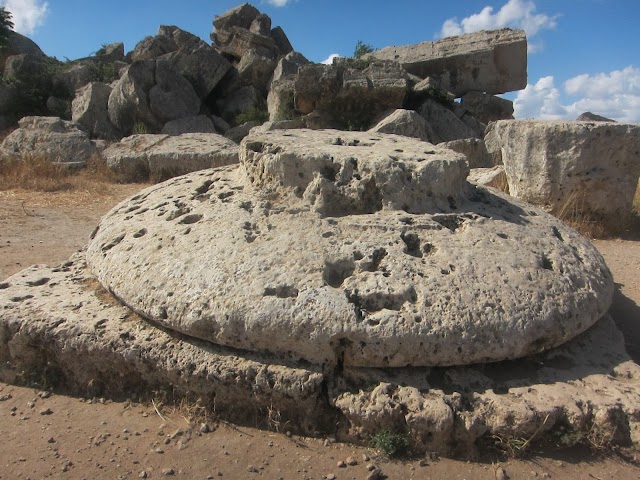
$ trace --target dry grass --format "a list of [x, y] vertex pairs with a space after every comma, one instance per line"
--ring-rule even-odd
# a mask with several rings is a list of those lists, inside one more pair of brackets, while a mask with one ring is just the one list
[[67, 166], [61, 163], [54, 163], [44, 156], [30, 155], [20, 159], [5, 159], [0, 161], [0, 190], [13, 190], [20, 189], [41, 192], [87, 191], [98, 194], [104, 193], [109, 184], [121, 183], [121, 179], [107, 167], [105, 160], [97, 156], [92, 157], [82, 169]]
[[635, 193], [634, 206], [635, 212], [629, 212], [629, 215], [624, 218], [619, 217], [613, 218], [607, 218], [602, 215], [588, 211], [586, 199], [590, 193], [585, 190], [577, 190], [572, 192], [565, 203], [551, 212], [555, 216], [588, 238], [603, 239], [637, 233], [640, 223], [640, 188]]

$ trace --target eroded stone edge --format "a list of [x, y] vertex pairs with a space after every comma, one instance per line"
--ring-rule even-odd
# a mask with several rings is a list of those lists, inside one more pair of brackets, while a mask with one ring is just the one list
[[362, 443], [384, 428], [407, 432], [415, 451], [434, 451], [446, 456], [470, 456], [484, 439], [540, 437], [564, 425], [588, 435], [596, 433], [620, 444], [640, 443], [640, 367], [626, 355], [622, 336], [608, 316], [591, 329], [562, 347], [533, 357], [494, 364], [444, 368], [366, 369], [323, 371], [318, 366], [299, 364], [217, 346], [161, 330], [114, 302], [87, 270], [82, 251], [58, 267], [33, 266], [0, 283], [0, 380], [12, 383], [27, 383], [44, 378], [73, 393], [85, 395], [134, 396], [161, 390], [200, 399], [222, 418], [244, 424], [269, 426], [269, 411], [277, 411], [282, 424], [292, 431], [307, 434], [335, 434], [338, 439]]

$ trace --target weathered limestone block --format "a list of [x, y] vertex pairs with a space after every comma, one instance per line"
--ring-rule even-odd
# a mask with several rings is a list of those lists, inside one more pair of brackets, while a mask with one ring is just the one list
[[109, 97], [108, 104], [109, 121], [125, 135], [129, 135], [133, 132], [135, 124], [143, 124], [152, 132], [161, 129], [161, 123], [154, 114], [149, 105], [148, 93], [155, 84], [156, 60], [151, 59], [147, 60], [136, 61], [130, 65], [115, 85]]
[[164, 126], [161, 132], [162, 134], [175, 135], [180, 135], [186, 133], [217, 133], [216, 129], [211, 119], [205, 115], [196, 115], [198, 116], [187, 117], [167, 122]]
[[158, 179], [168, 178], [203, 169], [234, 164], [238, 162], [238, 149], [236, 144], [220, 135], [207, 133], [190, 133], [173, 136], [167, 135], [133, 135], [109, 146], [103, 153], [109, 167], [115, 171], [133, 179], [153, 178]]
[[466, 138], [464, 139], [454, 140], [442, 143], [441, 146], [465, 155], [471, 169], [491, 167], [493, 166], [493, 160], [487, 151], [486, 146], [483, 140], [479, 138]]
[[[543, 441], [560, 426], [586, 436], [595, 429], [616, 445], [628, 446], [640, 442], [640, 367], [626, 355], [624, 339], [608, 316], [579, 337], [556, 349], [519, 360], [501, 363], [432, 369], [428, 367], [385, 369], [345, 367], [337, 379], [332, 368], [224, 347], [161, 330], [117, 302], [109, 293], [101, 289], [87, 268], [83, 251], [56, 267], [32, 266], [0, 282], [0, 380], [21, 385], [33, 377], [46, 378], [49, 385], [86, 397], [127, 395], [146, 397], [150, 392], [167, 390], [183, 398], [213, 399], [203, 405], [225, 420], [253, 426], [265, 425], [266, 411], [277, 407], [281, 419], [293, 432], [305, 435], [335, 434], [338, 440], [369, 444], [370, 437], [384, 429], [404, 425], [414, 452], [435, 452], [442, 456], [474, 457], [480, 437], [513, 437], [518, 435]], [[154, 231], [140, 232], [138, 239], [149, 238]], [[589, 399], [589, 408], [584, 408], [584, 399]], [[201, 180], [210, 174], [202, 172]]]
[[160, 122], [164, 124], [169, 121], [181, 118], [194, 116], [198, 114], [200, 110], [200, 99], [192, 87], [190, 82], [181, 75], [172, 62], [163, 59], [156, 61], [155, 78], [155, 83], [148, 92], [149, 105], [151, 110]]
[[487, 124], [493, 121], [512, 119], [514, 110], [512, 101], [499, 97], [475, 91], [471, 91], [461, 97], [461, 106], [470, 111], [475, 118], [482, 123]]
[[408, 75], [396, 62], [376, 61], [361, 66], [344, 61], [333, 65], [311, 64], [301, 66], [295, 81], [295, 109], [305, 115], [315, 110], [328, 113], [343, 129], [368, 129], [376, 118], [383, 112], [401, 108], [408, 88]]
[[123, 61], [125, 57], [124, 49], [124, 45], [121, 41], [116, 43], [108, 44], [103, 47], [96, 53], [96, 57], [102, 62], [107, 63], [113, 63], [119, 61]]
[[483, 31], [447, 38], [434, 42], [425, 42], [413, 45], [394, 47], [387, 47], [369, 54], [369, 58], [398, 61], [408, 72], [423, 78], [431, 76], [437, 79], [441, 87], [459, 97], [470, 91], [481, 91], [491, 94], [496, 94], [523, 89], [527, 83], [527, 41], [523, 30], [506, 29]]
[[504, 191], [504, 189], [508, 190], [508, 184], [503, 164], [488, 168], [471, 168], [468, 178], [468, 181], [476, 185], [485, 186], [496, 188]]
[[29, 155], [46, 158], [55, 163], [74, 164], [83, 165], [96, 151], [96, 147], [90, 140], [86, 132], [80, 129], [78, 125], [72, 122], [62, 120], [56, 117], [43, 117], [31, 116], [22, 118], [19, 122], [19, 128], [7, 136], [0, 147], [0, 157], [9, 157], [22, 158]]
[[471, 128], [450, 109], [435, 100], [427, 99], [418, 112], [427, 122], [431, 127], [435, 133], [436, 137], [443, 141], [449, 141], [468, 138], [477, 138], [481, 135]]
[[89, 132], [92, 137], [109, 140], [118, 140], [122, 137], [122, 133], [111, 123], [108, 113], [108, 103], [112, 88], [108, 85], [97, 82], [92, 82], [80, 90], [74, 98], [71, 106], [72, 114], [72, 120], [81, 125]]
[[178, 70], [192, 85], [201, 100], [205, 99], [219, 83], [231, 68], [231, 64], [219, 53], [213, 48], [197, 37], [192, 36], [183, 42], [177, 51], [171, 53], [166, 56], [175, 66]]
[[276, 121], [286, 119], [290, 119], [296, 115], [294, 98], [295, 92], [295, 79], [301, 66], [310, 63], [302, 54], [292, 51], [284, 57], [280, 59], [274, 70], [267, 97], [267, 105], [270, 117], [270, 120]]
[[384, 118], [368, 131], [401, 135], [415, 138], [433, 143], [439, 143], [439, 139], [431, 127], [424, 118], [416, 112], [412, 110], [397, 109]]
[[611, 303], [614, 282], [601, 256], [588, 241], [557, 219], [525, 203], [466, 183], [469, 166], [462, 155], [412, 138], [369, 132], [291, 130], [255, 131], [240, 143], [240, 166], [199, 172], [156, 186], [116, 207], [103, 219], [86, 252], [89, 265], [104, 287], [136, 312], [170, 329], [221, 345], [325, 365], [387, 367], [465, 364], [518, 358], [561, 345], [602, 318]]
[[246, 84], [254, 86], [261, 93], [264, 98], [267, 95], [270, 81], [276, 66], [276, 61], [271, 58], [262, 56], [253, 51], [249, 51], [242, 58], [237, 67], [240, 77]]
[[604, 122], [550, 121], [513, 121], [506, 120], [491, 123], [485, 137], [485, 143], [496, 164], [504, 163], [511, 195], [555, 212], [564, 211], [597, 215], [613, 227], [618, 222], [624, 223], [631, 211], [640, 173], [640, 125]]

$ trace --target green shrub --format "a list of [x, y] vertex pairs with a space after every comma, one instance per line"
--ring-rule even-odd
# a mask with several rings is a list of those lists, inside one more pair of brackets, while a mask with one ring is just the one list
[[238, 126], [248, 122], [254, 121], [258, 123], [258, 124], [262, 124], [269, 120], [269, 114], [267, 110], [263, 107], [255, 107], [250, 110], [241, 113], [235, 116], [232, 122], [234, 126]]
[[389, 430], [382, 430], [374, 435], [372, 438], [372, 445], [376, 448], [380, 450], [389, 457], [401, 456], [407, 452], [409, 445], [408, 435], [405, 433], [395, 433]]

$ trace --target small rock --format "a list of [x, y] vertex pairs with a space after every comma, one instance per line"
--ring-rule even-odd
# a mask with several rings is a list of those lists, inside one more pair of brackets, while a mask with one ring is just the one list
[[372, 464], [368, 464], [366, 467], [367, 470], [369, 471], [373, 471], [379, 468], [376, 465]]
[[340, 460], [341, 461], [338, 461], [336, 465], [337, 465], [338, 468], [346, 468], [347, 466], [347, 465], [344, 461]]
[[421, 459], [419, 462], [419, 466], [421, 467], [425, 467], [429, 465], [428, 461], [425, 459]]
[[168, 437], [164, 439], [163, 443], [166, 445], [168, 445], [170, 443], [171, 439]]
[[175, 470], [172, 468], [165, 468], [161, 470], [162, 475], [168, 476], [172, 476], [175, 475]]
[[346, 461], [347, 465], [352, 466], [354, 466], [358, 464], [358, 461], [354, 458], [356, 457], [351, 456], [346, 459]]
[[364, 462], [368, 462], [370, 459], [369, 455], [365, 453], [365, 454], [362, 455], [362, 458]]
[[48, 398], [52, 396], [52, 393], [49, 391], [40, 391], [39, 393], [38, 391], [38, 396], [43, 399], [44, 399]]
[[260, 470], [256, 467], [252, 465], [250, 465], [247, 467], [247, 471], [251, 473], [258, 473], [259, 471]]
[[49, 444], [54, 443], [55, 443], [55, 439], [52, 437], [51, 437], [47, 440]]
[[206, 423], [202, 423], [200, 426], [200, 432], [203, 433], [208, 433], [212, 431], [211, 427]]
[[5, 395], [0, 395], [0, 401], [6, 401], [12, 398], [12, 395], [10, 394], [3, 394]]
[[326, 480], [336, 480], [336, 478], [337, 478], [335, 474], [331, 473], [326, 476]]
[[155, 452], [159, 454], [163, 454], [164, 452], [164, 450], [160, 448], [156, 448], [155, 451]]
[[496, 480], [507, 480], [510, 478], [507, 473], [503, 467], [498, 467], [495, 472], [495, 476]]
[[366, 478], [368, 480], [382, 480], [384, 477], [382, 472], [379, 468], [375, 470], [371, 471]]
[[143, 479], [148, 478], [148, 474], [149, 475], [147, 471], [141, 471], [138, 476], [138, 477]]
[[35, 408], [35, 403], [33, 401], [29, 401], [27, 404], [28, 407], [32, 409]]
[[53, 411], [49, 408], [44, 409], [40, 410], [40, 415], [49, 415], [53, 414]]

